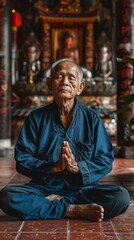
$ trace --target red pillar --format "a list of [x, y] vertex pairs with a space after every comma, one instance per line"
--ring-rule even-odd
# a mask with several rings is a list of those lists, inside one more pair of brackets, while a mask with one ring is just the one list
[[[118, 112], [117, 117], [117, 144], [120, 146], [124, 146], [126, 145], [126, 141], [124, 137], [125, 135], [125, 127], [126, 125], [130, 120], [132, 113], [132, 107], [125, 107], [125, 103], [121, 103], [120, 101], [120, 97], [122, 96], [126, 96], [130, 94], [131, 94], [130, 82], [131, 74], [131, 69], [129, 65], [123, 61], [117, 61], [117, 108]], [[131, 51], [131, 25], [130, 21], [131, 13], [131, 0], [118, 0], [117, 5], [117, 9], [116, 7], [117, 13], [116, 24], [118, 27], [116, 31], [117, 41], [117, 58], [120, 59], [124, 59], [128, 57], [130, 57]]]

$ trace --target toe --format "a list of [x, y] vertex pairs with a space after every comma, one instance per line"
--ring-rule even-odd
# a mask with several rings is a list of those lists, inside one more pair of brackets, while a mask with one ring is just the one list
[[104, 208], [100, 205], [97, 206], [98, 211], [102, 212], [103, 213], [104, 212]]

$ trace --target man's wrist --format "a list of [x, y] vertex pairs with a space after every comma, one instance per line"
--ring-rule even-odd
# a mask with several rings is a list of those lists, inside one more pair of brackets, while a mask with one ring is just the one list
[[58, 169], [57, 164], [54, 164], [53, 168], [52, 166], [52, 172], [58, 172]]
[[62, 169], [60, 165], [59, 167], [59, 163], [55, 163], [52, 168], [52, 172], [60, 172], [64, 170]]

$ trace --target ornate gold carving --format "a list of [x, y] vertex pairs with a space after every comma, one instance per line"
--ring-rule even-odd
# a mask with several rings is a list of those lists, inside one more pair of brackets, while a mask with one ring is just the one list
[[72, 0], [60, 0], [59, 3], [54, 10], [54, 11], [58, 11], [60, 13], [78, 13], [82, 10], [81, 9], [80, 5], [79, 0], [74, 0], [76, 1]]
[[89, 23], [88, 23], [86, 28], [88, 29], [86, 30], [93, 30], [93, 24]]
[[50, 25], [48, 23], [44, 23], [43, 26], [45, 30], [49, 30], [50, 29]]
[[86, 23], [90, 22], [91, 23], [95, 21], [96, 20], [96, 16], [90, 17], [68, 17], [70, 18], [66, 17], [60, 17], [44, 16], [39, 16], [39, 20], [40, 18], [43, 22], [48, 23], [62, 23], [63, 25], [67, 24], [68, 25], [72, 24], [73, 25], [78, 23], [78, 24], [82, 23]]
[[53, 9], [52, 11], [48, 8], [47, 4], [43, 4], [43, 0], [38, 0], [37, 9], [43, 13], [53, 13], [55, 12], [57, 14], [75, 14], [77, 15], [83, 12], [87, 13], [91, 13], [93, 12], [96, 16], [95, 12], [97, 13], [98, 10], [100, 6], [100, 1], [98, 0], [96, 0], [95, 4], [92, 5], [94, 6], [89, 7], [84, 6], [84, 8], [81, 7], [80, 0], [59, 0], [57, 4]]
[[43, 22], [42, 25], [42, 31], [43, 35], [42, 42], [42, 51], [43, 49], [42, 56], [42, 66], [44, 70], [50, 67], [51, 61], [51, 45], [50, 30], [50, 25], [47, 23]]
[[94, 51], [93, 36], [93, 24], [87, 24], [86, 30], [85, 43], [86, 47], [85, 48], [85, 64], [86, 68], [90, 69], [91, 71], [93, 67], [93, 55]]

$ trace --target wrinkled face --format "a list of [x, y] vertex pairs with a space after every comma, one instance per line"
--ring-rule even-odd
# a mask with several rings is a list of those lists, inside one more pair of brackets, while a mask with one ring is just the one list
[[80, 94], [82, 91], [84, 86], [84, 82], [80, 82], [78, 76], [78, 70], [77, 65], [76, 65], [72, 62], [63, 62], [59, 64], [58, 64], [57, 68], [56, 68], [54, 73], [50, 82], [50, 87], [52, 91], [55, 98], [70, 99], [74, 98], [75, 96]]

